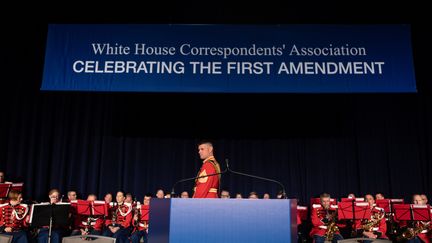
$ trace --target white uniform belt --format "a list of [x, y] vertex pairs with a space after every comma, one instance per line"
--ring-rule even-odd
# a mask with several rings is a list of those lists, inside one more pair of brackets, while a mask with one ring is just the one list
[[323, 229], [327, 229], [327, 226], [319, 226], [319, 228]]
[[[88, 225], [86, 221], [82, 221], [82, 224], [86, 226], [87, 225]], [[91, 222], [90, 225], [94, 225], [97, 223], [95, 222]]]
[[141, 227], [145, 227], [145, 224], [141, 223], [137, 224]]
[[379, 227], [374, 227], [373, 226], [372, 231], [378, 231], [379, 229]]
[[427, 230], [423, 230], [419, 233], [427, 233], [429, 231]]

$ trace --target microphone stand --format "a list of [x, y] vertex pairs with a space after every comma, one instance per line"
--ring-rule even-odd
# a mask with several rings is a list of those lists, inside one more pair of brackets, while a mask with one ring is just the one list
[[271, 182], [278, 184], [282, 189], [282, 197], [283, 199], [287, 199], [286, 193], [284, 185], [280, 182], [275, 180], [263, 177], [253, 175], [239, 172], [231, 170], [229, 167], [229, 163], [228, 159], [225, 159], [226, 165], [226, 166], [225, 170], [218, 173], [214, 173], [206, 175], [188, 178], [182, 179], [176, 182], [173, 186], [171, 191], [171, 195], [175, 195], [176, 194], [174, 189], [177, 185], [177, 184], [206, 177], [211, 176], [220, 175], [225, 173], [228, 172], [239, 175], [253, 178]]
[[225, 159], [226, 164], [227, 168], [225, 169], [234, 174], [235, 174], [247, 177], [249, 177], [266, 181], [272, 182], [278, 184], [282, 189], [282, 197], [283, 199], [287, 199], [285, 188], [281, 182], [271, 179], [263, 177], [253, 175], [239, 172], [231, 170], [229, 167], [228, 159]]
[[228, 171], [228, 167], [226, 167], [225, 170], [217, 173], [208, 174], [208, 175], [199, 176], [188, 178], [182, 179], [176, 182], [173, 186], [171, 192], [172, 198], [176, 194], [174, 190], [177, 184], [182, 183], [184, 182], [198, 179], [210, 176], [220, 175], [223, 174]]

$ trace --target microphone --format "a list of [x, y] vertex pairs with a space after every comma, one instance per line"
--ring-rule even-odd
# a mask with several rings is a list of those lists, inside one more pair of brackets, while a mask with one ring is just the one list
[[280, 182], [273, 179], [271, 179], [254, 175], [243, 173], [231, 170], [229, 167], [229, 164], [228, 159], [225, 159], [226, 164], [227, 168], [225, 169], [234, 174], [235, 174], [247, 177], [249, 177], [266, 181], [272, 182], [277, 184], [281, 187], [282, 191], [282, 197], [283, 199], [287, 199], [287, 198], [284, 185]]
[[199, 176], [188, 178], [182, 179], [176, 182], [173, 186], [171, 192], [172, 198], [176, 194], [174, 189], [178, 185], [176, 184], [182, 183], [184, 182], [198, 179], [211, 176], [219, 175], [223, 174], [228, 171], [228, 167], [226, 167], [225, 170], [217, 173], [207, 174], [208, 175]]

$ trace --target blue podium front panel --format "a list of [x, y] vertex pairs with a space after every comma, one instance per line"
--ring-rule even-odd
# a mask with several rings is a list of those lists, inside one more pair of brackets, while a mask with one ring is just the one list
[[[182, 243], [199, 243], [204, 242], [208, 243], [233, 242], [294, 242], [297, 240], [296, 207], [296, 200], [265, 200], [235, 199], [226, 200], [220, 199], [171, 199], [170, 205], [165, 202], [165, 205], [170, 207], [160, 211], [161, 207], [158, 205], [162, 200], [156, 200], [152, 201], [150, 220], [149, 243], [159, 242]], [[153, 204], [159, 209], [152, 212]], [[167, 217], [167, 212], [169, 212], [169, 220]], [[160, 228], [165, 226], [165, 230]]]

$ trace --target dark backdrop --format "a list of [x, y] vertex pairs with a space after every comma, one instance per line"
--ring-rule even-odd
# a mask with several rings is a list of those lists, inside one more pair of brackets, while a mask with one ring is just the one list
[[[198, 5], [176, 5], [152, 8], [129, 8], [125, 11], [110, 9], [84, 8], [78, 4], [52, 11], [42, 12], [34, 17], [24, 11], [19, 14], [28, 24], [19, 24], [4, 20], [3, 36], [1, 44], [2, 58], [0, 140], [0, 170], [5, 170], [9, 181], [25, 181], [25, 197], [40, 200], [45, 199], [49, 188], [57, 187], [65, 194], [68, 189], [76, 189], [83, 197], [92, 192], [100, 196], [121, 189], [134, 193], [140, 200], [146, 191], [154, 193], [158, 187], [170, 191], [174, 182], [182, 178], [195, 176], [200, 166], [196, 143], [201, 139], [212, 139], [215, 143], [216, 157], [225, 169], [224, 159], [228, 158], [232, 169], [278, 180], [284, 184], [289, 197], [297, 197], [303, 202], [325, 190], [339, 198], [351, 192], [359, 194], [382, 192], [388, 196], [409, 198], [410, 194], [419, 192], [428, 193], [432, 192], [432, 129], [431, 88], [428, 63], [430, 39], [425, 19], [416, 15], [418, 9], [411, 6], [376, 6], [372, 8], [361, 7], [340, 11], [323, 4], [309, 11], [300, 4], [291, 5], [278, 2], [264, 6], [220, 6], [211, 10]], [[417, 83], [419, 92], [415, 94], [177, 94], [131, 93], [39, 92], [42, 73], [47, 23], [107, 23], [235, 23], [250, 24], [331, 23], [353, 24], [362, 23], [412, 23], [413, 46]], [[280, 188], [272, 183], [227, 174], [222, 177], [222, 186], [229, 188], [232, 193], [239, 192], [246, 194], [253, 190], [259, 193], [270, 192], [273, 197]], [[183, 183], [175, 191], [191, 190], [193, 183]]]

